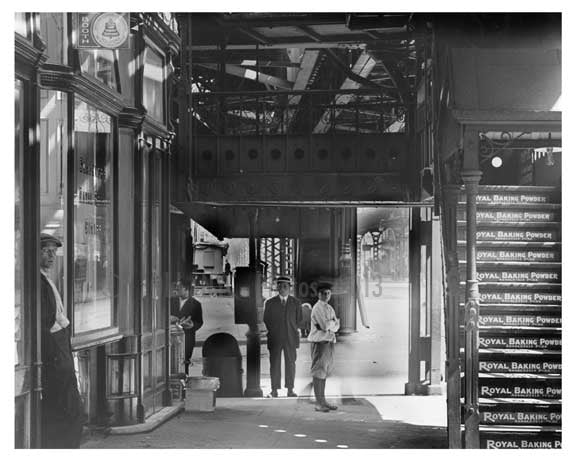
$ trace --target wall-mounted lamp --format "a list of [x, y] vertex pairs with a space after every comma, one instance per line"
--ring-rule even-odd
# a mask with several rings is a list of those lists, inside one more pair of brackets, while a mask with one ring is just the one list
[[503, 162], [502, 158], [498, 156], [494, 156], [491, 160], [491, 165], [495, 168], [499, 168], [502, 166]]

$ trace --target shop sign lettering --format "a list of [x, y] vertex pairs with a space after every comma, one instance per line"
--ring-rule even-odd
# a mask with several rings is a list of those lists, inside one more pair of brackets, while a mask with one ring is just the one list
[[561, 423], [561, 413], [557, 412], [516, 412], [494, 411], [483, 411], [481, 415], [483, 422], [495, 424], [511, 423], [514, 424], [557, 424]]
[[561, 373], [562, 366], [560, 362], [551, 362], [547, 361], [530, 363], [532, 362], [504, 361], [490, 361], [480, 360], [479, 365], [480, 372], [504, 372], [527, 373]]
[[77, 38], [76, 47], [82, 49], [112, 49], [129, 48], [130, 22], [130, 13], [124, 13], [104, 12], [106, 13], [76, 13], [75, 30]]
[[561, 440], [531, 440], [527, 439], [515, 440], [501, 440], [487, 439], [485, 443], [486, 443], [486, 448], [491, 449], [508, 449], [531, 448], [542, 448], [551, 449], [553, 448], [558, 449], [562, 447]]

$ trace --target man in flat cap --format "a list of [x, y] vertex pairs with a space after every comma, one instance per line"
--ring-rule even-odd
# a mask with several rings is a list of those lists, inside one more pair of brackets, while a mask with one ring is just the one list
[[190, 278], [181, 278], [176, 285], [178, 297], [171, 300], [171, 320], [175, 322], [182, 327], [185, 337], [185, 358], [184, 362], [185, 368], [185, 374], [189, 375], [189, 368], [192, 363], [191, 359], [196, 342], [196, 331], [200, 329], [203, 325], [203, 313], [201, 303], [191, 295], [193, 289]]
[[41, 335], [43, 372], [42, 373], [42, 448], [79, 448], [84, 420], [84, 412], [78, 389], [71, 346], [70, 323], [68, 319], [58, 290], [48, 274], [54, 263], [57, 250], [62, 245], [59, 239], [52, 235], [43, 232], [40, 236], [41, 293]]
[[288, 397], [297, 397], [294, 388], [296, 357], [296, 351], [299, 346], [299, 329], [302, 319], [301, 301], [289, 294], [291, 282], [290, 277], [280, 276], [276, 280], [278, 295], [266, 300], [264, 307], [264, 320], [267, 330], [267, 343], [270, 359], [271, 390], [270, 397], [278, 397], [278, 390], [281, 386], [281, 356], [283, 351], [285, 368], [285, 385]]

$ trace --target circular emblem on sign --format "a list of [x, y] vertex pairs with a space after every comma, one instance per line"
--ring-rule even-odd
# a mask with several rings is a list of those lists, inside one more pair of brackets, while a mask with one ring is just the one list
[[123, 15], [115, 13], [103, 13], [96, 18], [93, 23], [92, 30], [93, 38], [100, 46], [112, 49], [117, 48], [123, 44], [127, 40], [129, 33], [129, 27]]

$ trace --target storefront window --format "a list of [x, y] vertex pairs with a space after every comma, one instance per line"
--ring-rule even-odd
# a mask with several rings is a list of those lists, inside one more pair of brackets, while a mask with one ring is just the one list
[[75, 334], [114, 326], [113, 309], [113, 259], [112, 160], [113, 142], [111, 117], [78, 98], [75, 103], [74, 124], [75, 150], [74, 196], [74, 265], [73, 269], [74, 291], [74, 330]]
[[66, 13], [40, 13], [40, 20], [41, 34], [45, 42], [47, 47], [45, 52], [48, 56], [47, 62], [57, 64], [67, 64], [67, 28]]
[[151, 306], [148, 298], [150, 285], [148, 277], [148, 272], [149, 262], [148, 258], [149, 252], [149, 245], [148, 240], [150, 233], [149, 200], [149, 163], [150, 151], [147, 147], [142, 150], [142, 172], [141, 195], [141, 274], [141, 300], [143, 324], [143, 328], [145, 332], [151, 331], [152, 325]]
[[152, 117], [160, 122], [164, 122], [164, 60], [162, 56], [148, 48], [145, 53], [144, 77], [143, 86], [143, 105]]
[[27, 13], [15, 13], [15, 32], [25, 37], [29, 37], [29, 32], [28, 23], [27, 19], [28, 15]]
[[[66, 167], [65, 154], [68, 150], [67, 136], [66, 131], [68, 122], [67, 109], [67, 96], [65, 92], [42, 90], [40, 94], [41, 111], [40, 173], [40, 231], [55, 236], [64, 243], [65, 205], [64, 207], [65, 193]], [[57, 250], [55, 265], [51, 268], [49, 275], [58, 288], [64, 298], [64, 246]]]
[[165, 324], [165, 317], [164, 312], [161, 306], [160, 290], [161, 286], [161, 276], [162, 272], [160, 247], [161, 243], [161, 151], [155, 150], [152, 155], [152, 169], [153, 175], [151, 178], [152, 185], [151, 196], [151, 213], [152, 273], [152, 294], [153, 310], [156, 314], [156, 328], [163, 328]]
[[15, 234], [14, 246], [15, 254], [15, 361], [15, 365], [25, 362], [23, 337], [24, 325], [24, 320], [22, 298], [23, 279], [22, 278], [23, 249], [22, 228], [22, 214], [23, 210], [21, 190], [22, 182], [22, 169], [21, 164], [23, 153], [23, 112], [24, 108], [23, 93], [23, 83], [19, 80], [15, 80], [15, 175], [14, 188], [15, 207], [14, 212]]
[[95, 78], [103, 83], [111, 89], [118, 91], [118, 72], [117, 55], [115, 51], [111, 50], [79, 50], [79, 54], [82, 72]]

